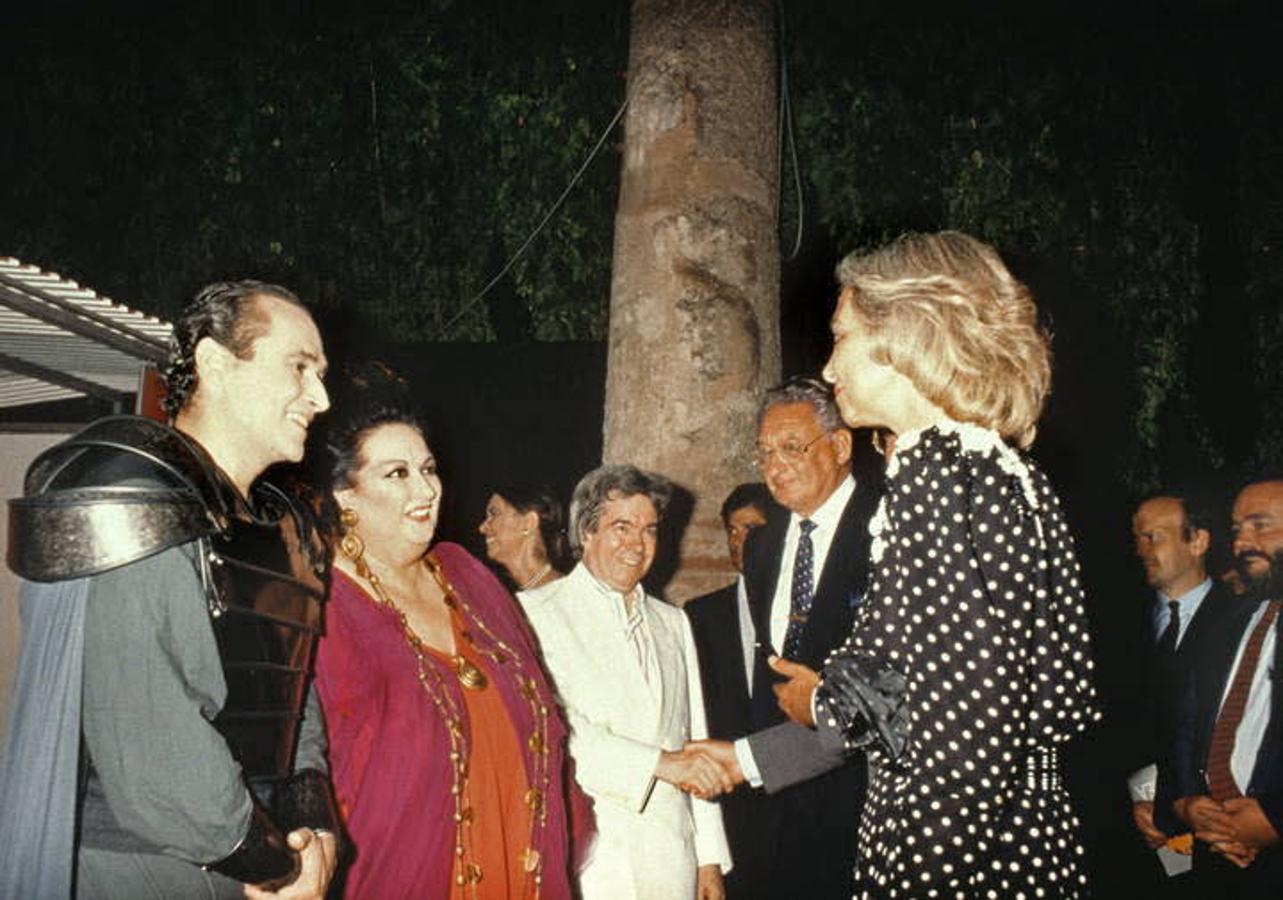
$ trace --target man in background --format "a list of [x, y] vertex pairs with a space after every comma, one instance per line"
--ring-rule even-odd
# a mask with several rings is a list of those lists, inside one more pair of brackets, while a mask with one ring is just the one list
[[[786, 721], [771, 687], [777, 677], [765, 662], [772, 653], [819, 671], [829, 653], [846, 639], [867, 586], [870, 538], [867, 526], [879, 500], [879, 483], [857, 483], [851, 474], [852, 434], [842, 421], [829, 386], [812, 378], [792, 378], [767, 392], [759, 412], [756, 462], [770, 493], [779, 506], [746, 541], [742, 576], [757, 649], [750, 679], [749, 727], [727, 739], [743, 737]], [[739, 787], [735, 796], [746, 795], [746, 847], [736, 855], [738, 897], [850, 897], [857, 832], [867, 776], [863, 754], [856, 754], [836, 769], [812, 780], [770, 795], [748, 787]]]
[[1283, 603], [1283, 479], [1275, 478], [1246, 485], [1237, 495], [1232, 512], [1233, 554], [1246, 593], [1229, 614], [1210, 620], [1207, 634], [1189, 655], [1190, 673], [1182, 692], [1172, 754], [1161, 756], [1155, 826], [1168, 833], [1184, 825], [1195, 833], [1193, 896], [1261, 900], [1283, 896], [1283, 719], [1283, 692], [1276, 689], [1276, 677], [1283, 663], [1279, 613]]
[[1133, 804], [1133, 818], [1139, 833], [1153, 849], [1163, 846], [1171, 837], [1153, 824], [1153, 797], [1157, 758], [1168, 750], [1175, 727], [1175, 703], [1179, 680], [1188, 665], [1188, 649], [1196, 646], [1207, 622], [1226, 605], [1225, 589], [1214, 585], [1207, 572], [1206, 561], [1211, 544], [1211, 513], [1194, 499], [1185, 495], [1161, 494], [1146, 499], [1137, 508], [1132, 521], [1134, 548], [1144, 570], [1146, 582], [1156, 593], [1143, 605], [1138, 660], [1142, 669], [1136, 682], [1143, 686], [1137, 707], [1128, 718], [1134, 737], [1132, 767], [1135, 771], [1129, 781]]
[[548, 671], [563, 702], [571, 728], [569, 747], [580, 786], [593, 798], [598, 834], [588, 863], [578, 875], [583, 900], [664, 900], [678, 897], [717, 900], [723, 896], [723, 874], [732, 868], [720, 811], [715, 803], [687, 795], [711, 796], [730, 788], [729, 778], [714, 761], [683, 749], [686, 741], [707, 735], [696, 653], [687, 620], [681, 611], [648, 594], [641, 583], [655, 559], [659, 522], [667, 509], [672, 489], [666, 478], [626, 465], [605, 465], [589, 473], [577, 484], [570, 506], [570, 540], [581, 562], [548, 593], [532, 599], [525, 611], [538, 637]]
[[[746, 734], [751, 729], [750, 682], [753, 673], [755, 634], [742, 578], [738, 576], [743, 567], [743, 546], [751, 531], [765, 525], [768, 514], [777, 507], [763, 483], [744, 483], [733, 489], [722, 504], [721, 515], [727, 538], [728, 555], [738, 577], [732, 583], [720, 589], [687, 602], [683, 607], [689, 618], [698, 655], [710, 738], [732, 739]], [[749, 858], [753, 850], [752, 792], [741, 790], [719, 797], [730, 853], [737, 864], [725, 880], [728, 897], [745, 896], [752, 887], [746, 879], [754, 870]]]
[[726, 534], [729, 559], [736, 572], [736, 579], [729, 585], [687, 602], [683, 607], [689, 617], [700, 661], [700, 668], [710, 737], [721, 738], [743, 735], [749, 726], [749, 681], [752, 677], [755, 637], [740, 572], [743, 568], [743, 546], [751, 531], [765, 524], [775, 504], [762, 483], [745, 483], [733, 488], [721, 507], [721, 516]]

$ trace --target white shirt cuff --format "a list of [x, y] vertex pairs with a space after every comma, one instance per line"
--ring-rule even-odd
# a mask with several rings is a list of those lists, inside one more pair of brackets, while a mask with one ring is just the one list
[[738, 764], [748, 784], [754, 788], [760, 788], [763, 783], [760, 773], [747, 738], [742, 738], [735, 741], [733, 745]]
[[1134, 772], [1128, 779], [1128, 790], [1133, 803], [1147, 801], [1151, 802], [1155, 799], [1156, 787], [1157, 769], [1155, 765], [1148, 765]]

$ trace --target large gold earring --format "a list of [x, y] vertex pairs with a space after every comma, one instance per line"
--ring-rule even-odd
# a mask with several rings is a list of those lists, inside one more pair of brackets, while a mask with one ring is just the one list
[[359, 521], [359, 517], [355, 510], [345, 507], [340, 510], [340, 521], [343, 528], [343, 533], [339, 543], [339, 548], [342, 553], [360, 568], [363, 561], [364, 545], [355, 528]]

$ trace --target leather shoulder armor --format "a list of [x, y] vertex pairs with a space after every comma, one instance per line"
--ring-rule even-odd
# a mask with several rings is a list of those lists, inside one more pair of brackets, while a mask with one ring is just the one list
[[95, 422], [75, 435], [40, 454], [27, 471], [23, 497], [11, 500], [7, 558], [10, 568], [23, 578], [44, 582], [66, 580], [105, 572], [224, 529], [236, 505], [236, 495], [201, 449], [175, 429], [146, 418], [115, 415]]

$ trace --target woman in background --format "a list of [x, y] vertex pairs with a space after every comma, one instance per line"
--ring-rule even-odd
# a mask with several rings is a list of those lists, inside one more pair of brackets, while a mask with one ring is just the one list
[[572, 563], [566, 531], [563, 506], [551, 489], [543, 485], [534, 487], [507, 486], [497, 489], [489, 498], [484, 519], [478, 529], [485, 539], [487, 557], [502, 567], [508, 574], [516, 588], [516, 595], [523, 605], [540, 596], [571, 569]]
[[316, 685], [326, 714], [335, 790], [356, 854], [344, 881], [344, 896], [354, 898], [568, 898], [571, 894], [572, 827], [581, 840], [588, 828], [586, 801], [567, 772], [566, 725], [536, 655], [530, 633], [507, 592], [486, 567], [454, 543], [432, 544], [443, 486], [421, 423], [387, 372], [378, 370], [339, 396], [316, 437], [313, 460], [326, 520], [337, 545], [324, 636], [318, 651]]

